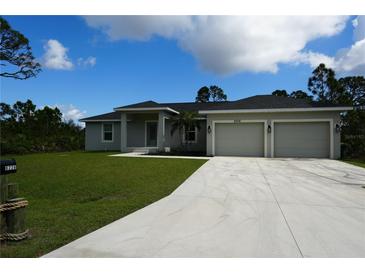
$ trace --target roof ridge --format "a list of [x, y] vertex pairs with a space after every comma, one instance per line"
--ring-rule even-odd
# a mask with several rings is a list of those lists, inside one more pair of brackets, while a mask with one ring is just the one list
[[150, 102], [154, 103], [159, 104], [158, 102], [151, 100], [145, 100], [147, 101], [136, 102], [138, 103], [134, 103], [132, 104], [137, 104]]
[[224, 103], [235, 102], [233, 101], [219, 101], [213, 102], [209, 101], [211, 102], [175, 102], [159, 103], [160, 104], [165, 104], [163, 105], [174, 104], [205, 104], [220, 103]]

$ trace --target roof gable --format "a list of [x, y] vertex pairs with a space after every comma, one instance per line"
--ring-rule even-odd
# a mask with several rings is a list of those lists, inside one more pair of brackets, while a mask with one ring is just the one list
[[160, 105], [160, 104], [154, 101], [150, 100], [146, 101], [145, 101], [138, 103], [132, 104], [119, 107], [117, 107], [118, 109], [129, 108], [142, 108], [159, 107]]

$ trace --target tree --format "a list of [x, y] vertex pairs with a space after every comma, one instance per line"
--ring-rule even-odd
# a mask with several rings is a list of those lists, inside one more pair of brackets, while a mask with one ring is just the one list
[[[200, 126], [198, 118], [197, 120], [198, 115], [196, 112], [192, 112], [186, 111], [188, 112], [181, 111], [179, 114], [171, 118], [172, 121], [171, 126], [171, 135], [172, 135], [177, 131], [178, 131], [181, 145], [182, 147], [184, 145], [182, 137], [184, 128], [188, 128], [197, 127], [198, 130], [200, 130]], [[186, 148], [188, 147], [188, 142], [185, 142]]]
[[330, 68], [326, 68], [325, 64], [320, 64], [314, 71], [313, 69], [312, 75], [308, 81], [308, 90], [314, 95], [316, 100], [320, 102], [326, 102], [330, 101], [331, 102], [337, 103], [337, 99], [341, 97], [341, 90], [338, 82], [335, 76], [335, 72]]
[[338, 81], [342, 91], [342, 95], [340, 103], [345, 104], [354, 105], [354, 110], [349, 111], [341, 115], [342, 121], [341, 140], [344, 144], [345, 151], [345, 156], [349, 157], [364, 157], [365, 153], [365, 78], [361, 76], [351, 76], [347, 77], [341, 78]]
[[72, 121], [63, 121], [61, 111], [57, 108], [52, 108], [47, 106], [38, 110], [30, 99], [25, 102], [18, 101], [12, 105], [4, 103], [0, 103], [0, 123], [1, 133], [0, 148], [2, 154], [11, 153], [22, 153], [42, 151], [60, 151], [82, 149], [84, 145], [84, 130]]
[[308, 88], [315, 97], [315, 101], [326, 102], [335, 104], [355, 106], [355, 109], [341, 114], [341, 121], [342, 127], [341, 134], [341, 138], [344, 148], [344, 157], [364, 157], [365, 153], [365, 111], [364, 107], [365, 103], [365, 78], [361, 76], [352, 76], [341, 78], [338, 81], [335, 76], [335, 72], [331, 68], [326, 68], [324, 64], [320, 64], [312, 73], [312, 77], [309, 78], [308, 84]]
[[43, 136], [46, 136], [61, 126], [62, 120], [62, 114], [60, 110], [56, 107], [54, 109], [47, 106], [46, 106], [42, 109], [38, 109], [35, 113], [35, 118], [37, 121], [39, 125], [39, 130], [42, 132]]
[[288, 97], [288, 94], [286, 90], [276, 90], [272, 92], [272, 95], [286, 97]]
[[0, 65], [2, 68], [0, 74], [0, 76], [5, 77], [23, 80], [31, 77], [35, 77], [41, 70], [40, 63], [36, 62], [29, 44], [29, 41], [24, 35], [17, 31], [12, 29], [8, 22], [4, 18], [0, 17]]
[[300, 99], [305, 99], [309, 101], [313, 101], [313, 96], [308, 95], [307, 93], [301, 90], [296, 90], [298, 91], [294, 91], [289, 95], [291, 98]]
[[356, 107], [357, 106], [365, 106], [365, 78], [362, 76], [350, 76], [348, 77], [340, 78], [338, 81], [343, 93], [342, 101], [341, 103], [349, 104], [349, 103]]
[[15, 120], [15, 112], [10, 105], [2, 102], [1, 104], [0, 102], [0, 120], [3, 121], [8, 121]]
[[227, 101], [227, 96], [221, 88], [217, 86], [213, 85], [214, 86], [210, 86], [210, 95], [212, 99], [213, 102], [222, 101]]
[[272, 92], [272, 95], [284, 97], [289, 97], [297, 99], [306, 99], [310, 101], [314, 100], [313, 99], [313, 96], [310, 96], [305, 92], [301, 90], [293, 91], [292, 93], [288, 94], [286, 90], [274, 90], [276, 91]]
[[227, 96], [221, 88], [215, 85], [213, 85], [208, 88], [209, 87], [205, 86], [202, 87], [198, 90], [197, 95], [195, 101], [198, 102], [207, 102], [211, 101], [214, 102], [223, 101], [227, 101]]
[[210, 96], [210, 91], [208, 87], [206, 86], [201, 87], [198, 91], [197, 94], [195, 101], [198, 102], [209, 102]]
[[36, 105], [34, 105], [32, 101], [28, 99], [26, 102], [17, 101], [13, 106], [14, 116], [15, 114], [15, 119], [20, 122], [29, 122], [32, 118], [34, 116], [35, 108], [36, 110]]

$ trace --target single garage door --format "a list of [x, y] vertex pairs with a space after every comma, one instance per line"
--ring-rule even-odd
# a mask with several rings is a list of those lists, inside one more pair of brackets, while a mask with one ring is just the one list
[[264, 157], [264, 123], [217, 123], [215, 126], [215, 155], [226, 156], [239, 156]]
[[328, 158], [330, 157], [330, 129], [329, 122], [280, 122], [274, 122], [274, 157], [293, 157]]

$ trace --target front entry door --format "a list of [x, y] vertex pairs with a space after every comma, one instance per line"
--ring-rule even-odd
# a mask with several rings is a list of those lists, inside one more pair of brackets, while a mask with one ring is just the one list
[[157, 145], [157, 122], [155, 121], [148, 121], [150, 122], [146, 122], [146, 147], [156, 147]]

